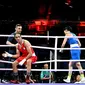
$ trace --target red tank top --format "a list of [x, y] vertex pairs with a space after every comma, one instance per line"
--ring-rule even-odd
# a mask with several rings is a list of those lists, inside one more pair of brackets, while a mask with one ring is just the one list
[[[18, 47], [19, 51], [23, 54], [21, 55], [24, 56], [28, 55], [28, 52], [23, 42], [22, 45], [19, 45], [18, 43]], [[32, 51], [32, 55], [34, 52], [34, 51], [32, 47], [30, 47]]]

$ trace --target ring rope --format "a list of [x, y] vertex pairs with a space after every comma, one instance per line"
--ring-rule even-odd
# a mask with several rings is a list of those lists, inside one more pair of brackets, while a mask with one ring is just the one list
[[[65, 38], [67, 36], [41, 36], [37, 35], [39, 36], [31, 35], [22, 35], [22, 37], [26, 37], [35, 38]], [[0, 35], [0, 37], [10, 37], [8, 36], [15, 37], [12, 35]], [[84, 38], [85, 38], [85, 36], [74, 36], [72, 37]]]
[[[55, 69], [57, 70], [53, 69], [31, 69], [31, 71], [82, 71], [78, 69], [71, 69], [73, 70], [65, 69]], [[6, 71], [4, 70], [8, 71], [6, 70], [12, 71], [14, 69], [10, 68], [0, 68], [0, 70], [3, 70]], [[27, 71], [27, 69], [17, 69], [20, 71]], [[82, 70], [85, 71], [85, 69]]]
[[[60, 50], [69, 50], [67, 49], [71, 50], [69, 49], [75, 49], [73, 50], [78, 49], [85, 50], [85, 48], [57, 48], [49, 47], [37, 46], [31, 46], [34, 48], [40, 48], [45, 49], [56, 50], [54, 49], [58, 50], [62, 49]], [[15, 47], [17, 45], [0, 45], [0, 47]]]
[[[37, 64], [44, 63], [54, 62], [56, 60], [50, 60], [52, 61], [47, 60], [49, 61], [38, 61], [33, 64]], [[0, 62], [5, 63], [11, 63], [13, 62], [9, 61], [0, 60]]]
[[[58, 36], [41, 36], [29, 35], [22, 35], [22, 37], [26, 37], [35, 38], [56, 38]], [[9, 36], [14, 37], [13, 35], [12, 35], [0, 35], [0, 37], [11, 37]]]
[[[34, 48], [38, 48], [47, 49], [54, 50], [56, 48], [49, 47], [37, 46], [31, 46]], [[17, 45], [0, 45], [0, 47], [15, 47]]]
[[[59, 62], [63, 62], [76, 61], [85, 61], [84, 59], [80, 59], [82, 60], [52, 60], [42, 61], [38, 61], [34, 63], [34, 64], [47, 63], [54, 62], [55, 61]], [[0, 62], [5, 63], [11, 63], [13, 62], [9, 61], [0, 60]]]

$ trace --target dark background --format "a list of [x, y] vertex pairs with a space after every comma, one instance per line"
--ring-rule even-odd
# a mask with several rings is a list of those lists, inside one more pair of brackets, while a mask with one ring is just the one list
[[[28, 20], [35, 19], [40, 17], [39, 10], [39, 9], [41, 6], [45, 7], [45, 10], [47, 10], [49, 6], [53, 7], [51, 8], [52, 12], [51, 10], [52, 13], [51, 18], [59, 19], [63, 19], [66, 20], [64, 19], [73, 20], [78, 20], [78, 18], [79, 16], [81, 20], [84, 20], [85, 19], [84, 14], [84, 10], [83, 10], [85, 7], [84, 2], [83, 4], [84, 0], [71, 0], [72, 2], [72, 4], [73, 8], [69, 8], [65, 3], [65, 0], [27, 0], [23, 1], [17, 0], [19, 1], [15, 0], [9, 1], [10, 0], [5, 1], [7, 0], [0, 0], [0, 20], [6, 19], [7, 20], [13, 19], [14, 20]], [[45, 11], [44, 15], [45, 17], [45, 15], [47, 11]]]

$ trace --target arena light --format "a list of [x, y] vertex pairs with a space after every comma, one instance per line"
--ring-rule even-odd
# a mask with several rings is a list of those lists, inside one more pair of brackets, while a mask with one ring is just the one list
[[85, 26], [85, 21], [80, 21], [79, 26]]
[[37, 20], [39, 21], [35, 21], [35, 25], [41, 25], [41, 21]]

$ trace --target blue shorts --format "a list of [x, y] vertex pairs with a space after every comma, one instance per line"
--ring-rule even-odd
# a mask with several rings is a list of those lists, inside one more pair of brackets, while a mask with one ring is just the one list
[[[74, 60], [80, 60], [80, 58], [81, 50], [79, 49], [72, 49], [74, 50], [70, 50], [71, 54], [71, 59]], [[75, 48], [80, 48], [78, 47], [72, 47]]]

